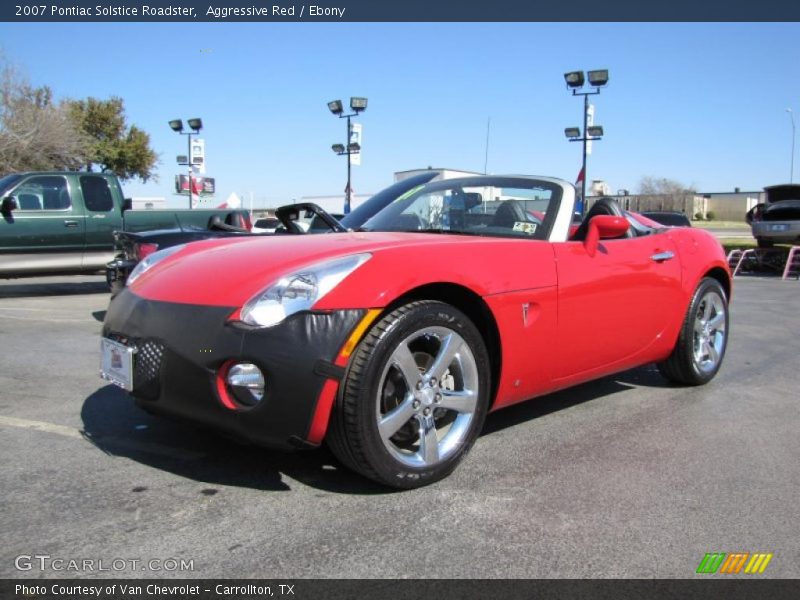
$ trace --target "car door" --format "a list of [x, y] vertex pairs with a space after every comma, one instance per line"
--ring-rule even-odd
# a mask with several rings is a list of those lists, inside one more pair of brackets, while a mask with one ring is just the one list
[[558, 322], [556, 379], [591, 377], [613, 372], [647, 361], [668, 324], [667, 315], [674, 312], [676, 304], [681, 302], [681, 270], [676, 248], [667, 233], [655, 233], [646, 236], [601, 241], [596, 253], [591, 257], [582, 241], [571, 241], [554, 244], [558, 276]]
[[77, 268], [81, 266], [85, 234], [85, 226], [83, 212], [79, 206], [73, 206], [69, 184], [65, 175], [42, 175], [28, 176], [6, 194], [16, 199], [18, 207], [0, 221], [0, 251], [3, 270], [13, 272], [51, 271]]

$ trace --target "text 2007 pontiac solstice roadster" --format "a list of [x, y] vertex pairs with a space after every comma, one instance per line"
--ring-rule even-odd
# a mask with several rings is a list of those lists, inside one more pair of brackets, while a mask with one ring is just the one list
[[312, 447], [326, 441], [343, 464], [383, 484], [406, 489], [437, 481], [451, 472], [473, 444], [489, 411], [608, 374], [655, 361], [668, 379], [688, 385], [704, 384], [715, 376], [726, 352], [731, 277], [721, 246], [707, 231], [688, 228], [666, 228], [624, 212], [612, 199], [597, 200], [578, 229], [570, 231], [575, 194], [572, 184], [549, 178], [484, 176], [433, 182], [413, 188], [375, 215], [358, 231], [311, 236], [209, 240], [166, 249], [147, 258], [131, 276], [128, 287], [110, 303], [103, 329], [101, 375], [129, 390], [143, 409], [202, 423], [260, 444], [282, 447]]

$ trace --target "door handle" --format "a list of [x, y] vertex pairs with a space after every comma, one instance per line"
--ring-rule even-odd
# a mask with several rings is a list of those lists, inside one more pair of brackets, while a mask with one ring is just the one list
[[651, 260], [659, 263], [664, 262], [671, 259], [675, 256], [673, 252], [669, 251], [665, 251], [651, 255]]
[[64, 223], [65, 227], [71, 228], [78, 227], [78, 222], [73, 220], [65, 220]]

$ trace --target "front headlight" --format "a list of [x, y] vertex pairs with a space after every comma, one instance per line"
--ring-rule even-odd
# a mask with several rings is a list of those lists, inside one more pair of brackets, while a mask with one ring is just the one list
[[173, 246], [150, 254], [138, 263], [128, 277], [127, 281], [127, 285], [131, 285], [139, 276], [150, 269], [156, 264], [167, 257], [183, 249], [187, 244], [180, 244], [182, 245]]
[[288, 316], [304, 310], [308, 310], [320, 299], [333, 289], [346, 277], [370, 258], [371, 254], [363, 253], [314, 264], [285, 276], [249, 300], [244, 306], [241, 312], [241, 321], [259, 327], [268, 327], [281, 322]]

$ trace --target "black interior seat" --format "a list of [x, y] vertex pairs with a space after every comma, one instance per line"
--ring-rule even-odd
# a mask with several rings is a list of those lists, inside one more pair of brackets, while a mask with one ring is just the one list
[[492, 220], [492, 226], [513, 229], [516, 222], [523, 222], [528, 221], [524, 210], [518, 201], [514, 200], [506, 200], [500, 204]]
[[[599, 215], [608, 215], [626, 218], [620, 206], [614, 199], [607, 197], [601, 197], [593, 204], [591, 208], [585, 216], [581, 224], [569, 240], [574, 241], [583, 241], [588, 233], [589, 225], [592, 218]], [[623, 237], [631, 237], [632, 231], [629, 229]]]

